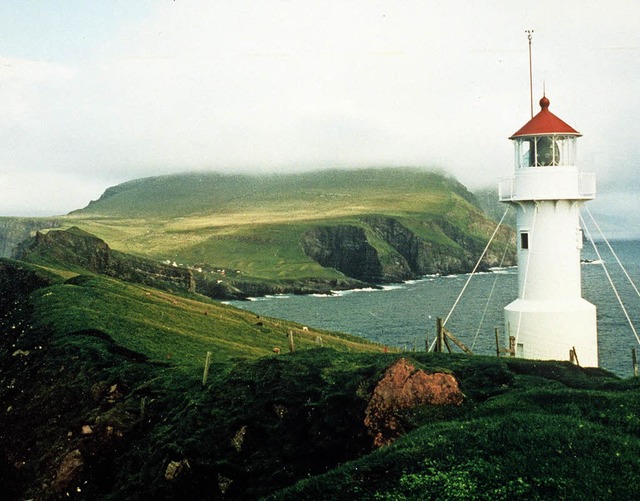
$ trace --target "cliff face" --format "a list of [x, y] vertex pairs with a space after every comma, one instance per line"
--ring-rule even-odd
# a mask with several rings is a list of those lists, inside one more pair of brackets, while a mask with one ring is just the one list
[[464, 272], [470, 270], [481, 251], [477, 242], [454, 226], [442, 219], [433, 222], [434, 230], [443, 234], [462, 248], [457, 252], [452, 252], [451, 248], [442, 246], [423, 240], [412, 231], [393, 218], [381, 216], [372, 216], [363, 219], [373, 232], [396, 250], [406, 261], [412, 278], [420, 275], [440, 273], [444, 274]]
[[39, 218], [35, 219], [15, 218], [0, 218], [0, 257], [11, 257], [14, 251], [19, 244], [26, 239], [34, 235], [35, 232], [46, 228], [55, 228], [60, 226], [60, 222], [55, 219], [43, 219]]
[[325, 226], [312, 229], [305, 234], [302, 243], [305, 253], [324, 267], [333, 267], [348, 276], [361, 280], [372, 282], [383, 280], [384, 276], [383, 268], [376, 249], [369, 243], [363, 229], [355, 226], [343, 225], [345, 226]]
[[139, 283], [159, 288], [171, 290], [179, 290], [191, 292], [195, 291], [195, 280], [191, 271], [183, 268], [179, 268], [132, 256], [111, 250], [103, 240], [75, 228], [64, 231], [53, 231], [45, 234], [37, 232], [35, 237], [22, 243], [16, 250], [14, 258], [39, 264], [54, 263], [63, 263], [69, 266], [110, 276], [126, 281]]
[[[307, 231], [302, 240], [302, 245], [306, 254], [323, 266], [335, 268], [350, 277], [367, 282], [390, 282], [415, 278], [428, 274], [444, 274], [468, 272], [472, 269], [482, 252], [484, 244], [442, 218], [430, 222], [429, 232], [442, 235], [457, 245], [457, 249], [425, 240], [395, 218], [384, 216], [367, 216], [360, 219], [362, 226], [342, 225], [320, 227]], [[498, 264], [496, 256], [489, 255], [484, 266], [493, 266]]]

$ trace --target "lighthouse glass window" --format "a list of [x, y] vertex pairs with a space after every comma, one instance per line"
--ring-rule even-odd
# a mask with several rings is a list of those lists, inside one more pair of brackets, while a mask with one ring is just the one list
[[528, 167], [561, 166], [574, 166], [576, 155], [576, 138], [573, 136], [568, 136], [552, 134], [552, 135], [533, 136], [518, 138], [515, 141], [516, 166], [519, 168]]

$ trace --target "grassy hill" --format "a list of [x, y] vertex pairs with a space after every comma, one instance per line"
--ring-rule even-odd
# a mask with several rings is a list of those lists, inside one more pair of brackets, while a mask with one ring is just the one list
[[[635, 499], [640, 485], [640, 384], [637, 379], [622, 380], [600, 369], [583, 369], [572, 364], [460, 355], [385, 352], [384, 348], [346, 335], [312, 331], [282, 320], [259, 317], [192, 294], [175, 294], [94, 274], [5, 260], [0, 261], [0, 460], [0, 481], [5, 499], [330, 499]], [[421, 404], [396, 410], [392, 423], [400, 438], [378, 449], [364, 420], [375, 390], [389, 367], [402, 356], [411, 361], [418, 372], [452, 374], [464, 394], [460, 405]], [[206, 351], [213, 353], [208, 382], [202, 384]], [[296, 352], [288, 353], [288, 331], [293, 331]]]
[[[429, 273], [448, 273], [470, 271], [496, 225], [478, 206], [474, 196], [460, 183], [441, 174], [414, 169], [389, 169], [323, 171], [297, 174], [245, 175], [198, 173], [140, 179], [109, 188], [98, 201], [63, 218], [62, 227], [76, 226], [104, 240], [114, 250], [197, 268], [232, 271], [219, 278], [239, 287], [238, 280], [279, 284], [286, 289], [310, 280], [332, 282], [348, 279], [374, 283], [403, 280]], [[499, 265], [503, 249], [511, 235], [505, 227], [488, 254], [483, 266]], [[507, 260], [512, 263], [515, 255], [510, 251]]]

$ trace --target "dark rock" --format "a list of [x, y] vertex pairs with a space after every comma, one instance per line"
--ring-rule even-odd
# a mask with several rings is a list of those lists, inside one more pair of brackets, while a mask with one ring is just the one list
[[[302, 239], [302, 245], [306, 254], [323, 266], [334, 268], [349, 277], [368, 283], [397, 282], [429, 274], [446, 274], [468, 272], [472, 270], [486, 243], [478, 240], [441, 218], [426, 223], [421, 234], [440, 235], [441, 239], [450, 241], [449, 245], [442, 244], [422, 238], [395, 218], [377, 215], [361, 217], [363, 227], [350, 225], [326, 226], [315, 228], [306, 232]], [[496, 264], [494, 256], [488, 256], [488, 261], [483, 265], [483, 269]]]
[[52, 484], [52, 489], [57, 492], [63, 491], [69, 487], [73, 481], [77, 479], [84, 467], [84, 459], [80, 450], [76, 449], [65, 455], [58, 467], [54, 480]]
[[365, 281], [374, 282], [383, 280], [383, 272], [377, 251], [368, 241], [364, 230], [360, 227], [345, 225], [338, 226], [322, 226], [310, 230], [304, 235], [302, 243], [305, 253], [323, 266], [332, 267], [350, 277]]

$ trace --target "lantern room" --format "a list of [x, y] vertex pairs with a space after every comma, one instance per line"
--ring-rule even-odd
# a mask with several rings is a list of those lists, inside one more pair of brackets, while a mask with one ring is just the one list
[[539, 103], [541, 108], [540, 112], [519, 130], [510, 137], [514, 142], [515, 148], [515, 163], [517, 168], [559, 166], [576, 166], [576, 140], [581, 134], [549, 111], [550, 100], [544, 95]]

